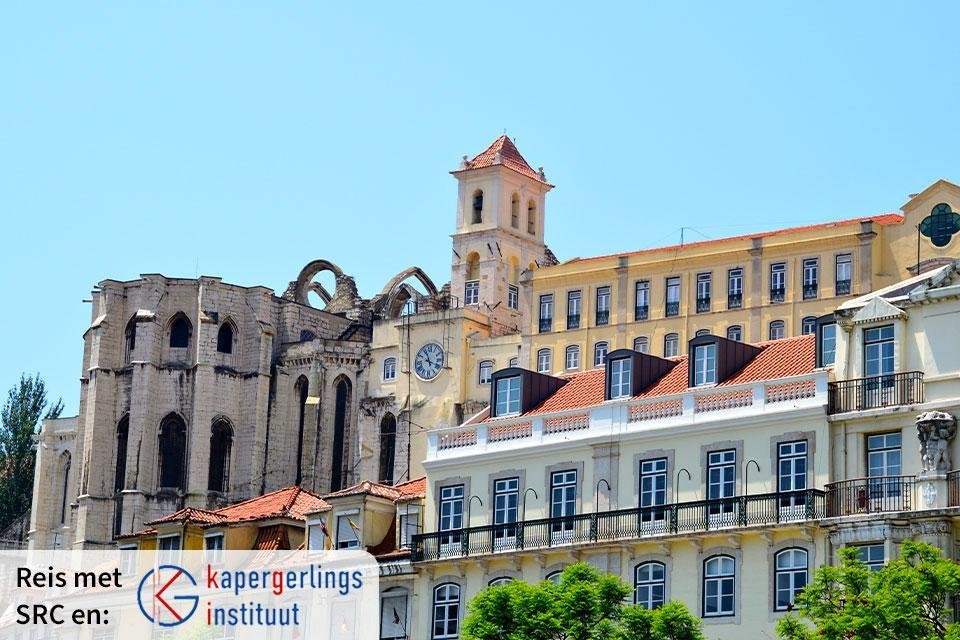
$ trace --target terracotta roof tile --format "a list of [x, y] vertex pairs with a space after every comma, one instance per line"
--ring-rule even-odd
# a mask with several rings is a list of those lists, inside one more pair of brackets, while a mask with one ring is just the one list
[[[456, 174], [465, 171], [490, 167], [499, 164], [527, 177], [546, 183], [539, 173], [532, 169], [520, 153], [511, 139], [505, 135], [501, 135], [485, 150], [469, 161], [468, 166], [452, 173]], [[499, 163], [496, 160], [499, 152]]]
[[274, 525], [260, 528], [253, 549], [260, 551], [290, 550], [290, 545], [286, 527], [279, 525]]
[[400, 484], [394, 486], [401, 494], [396, 501], [404, 501], [419, 498], [425, 498], [426, 494], [426, 477], [422, 477]]
[[182, 523], [191, 522], [199, 524], [212, 524], [222, 522], [224, 517], [213, 511], [190, 507], [186, 507], [161, 518], [144, 523], [148, 525], [171, 523], [177, 522]]
[[215, 513], [223, 517], [222, 524], [229, 524], [281, 517], [297, 520], [305, 520], [307, 513], [330, 509], [330, 505], [324, 501], [322, 497], [301, 487], [294, 486], [282, 489], [233, 505], [217, 510]]

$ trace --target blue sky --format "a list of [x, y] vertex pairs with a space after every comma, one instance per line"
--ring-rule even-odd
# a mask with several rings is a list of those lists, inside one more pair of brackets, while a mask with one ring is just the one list
[[450, 171], [464, 154], [476, 154], [506, 128], [532, 166], [544, 166], [554, 189], [546, 208], [547, 241], [561, 259], [677, 242], [681, 225], [690, 240], [897, 210], [907, 197], [940, 177], [960, 181], [958, 131], [960, 39], [948, 29], [960, 19], [958, 4], [865, 2], [569, 4], [497, 3], [399, 3], [353, 10], [347, 3], [70, 3], [7, 3], [0, 12], [0, 217], [2, 221], [0, 390], [13, 385], [21, 372], [40, 372], [72, 413], [78, 404], [83, 332], [89, 322], [88, 294], [96, 281], [156, 272], [172, 276], [219, 275], [229, 282], [283, 289], [308, 260], [330, 258], [356, 277], [362, 294], [370, 295], [398, 270], [418, 263], [440, 283], [448, 280], [456, 189]]

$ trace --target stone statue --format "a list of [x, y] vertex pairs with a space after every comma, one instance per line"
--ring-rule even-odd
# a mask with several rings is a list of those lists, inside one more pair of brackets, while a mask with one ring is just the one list
[[920, 445], [921, 463], [923, 472], [944, 473], [951, 470], [950, 442], [956, 434], [957, 428], [956, 418], [949, 414], [941, 411], [928, 411], [915, 418]]

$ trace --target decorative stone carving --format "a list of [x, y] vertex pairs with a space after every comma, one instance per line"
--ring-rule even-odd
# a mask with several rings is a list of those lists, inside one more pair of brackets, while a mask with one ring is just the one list
[[920, 445], [922, 472], [945, 473], [951, 469], [950, 442], [955, 436], [957, 429], [956, 418], [949, 414], [941, 411], [928, 411], [915, 418]]

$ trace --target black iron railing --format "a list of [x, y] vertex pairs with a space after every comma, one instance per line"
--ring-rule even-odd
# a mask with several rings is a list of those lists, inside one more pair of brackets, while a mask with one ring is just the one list
[[552, 329], [552, 316], [550, 317], [544, 317], [540, 318], [539, 323], [539, 332], [542, 333], [550, 332]]
[[598, 326], [607, 325], [610, 319], [610, 310], [596, 310], [596, 323]]
[[882, 476], [845, 480], [826, 485], [827, 511], [829, 517], [886, 512], [910, 511], [913, 507], [914, 489], [916, 481], [915, 476]]
[[830, 413], [838, 413], [884, 407], [917, 404], [924, 401], [923, 372], [911, 371], [833, 382], [828, 385], [828, 409]]
[[808, 283], [803, 285], [803, 299], [806, 300], [813, 299], [817, 298], [818, 294], [818, 283]]
[[770, 291], [770, 303], [780, 303], [784, 302], [785, 298], [785, 288], [772, 288]]
[[826, 500], [824, 491], [810, 489], [802, 491], [753, 495], [577, 515], [414, 535], [412, 539], [412, 559], [416, 562], [524, 550], [532, 550], [587, 543], [628, 540], [654, 536], [701, 532], [758, 525], [772, 525], [821, 519], [826, 517]]
[[697, 298], [696, 303], [696, 313], [705, 313], [710, 311], [711, 305], [711, 297], [704, 297], [702, 298]]
[[728, 298], [727, 303], [728, 309], [738, 309], [742, 307], [743, 297], [742, 293], [732, 293], [728, 294]]
[[567, 329], [578, 329], [580, 326], [580, 314], [567, 314]]
[[954, 507], [956, 506], [960, 506], [960, 470], [955, 470], [947, 473], [948, 499], [948, 506]]
[[647, 320], [649, 316], [649, 309], [648, 305], [642, 305], [638, 306], [635, 306], [635, 320], [638, 321]]
[[668, 317], [678, 316], [679, 314], [680, 303], [678, 302], [667, 302], [665, 309], [665, 315]]
[[837, 280], [835, 284], [835, 295], [840, 296], [845, 295], [849, 295], [851, 292], [851, 280]]

